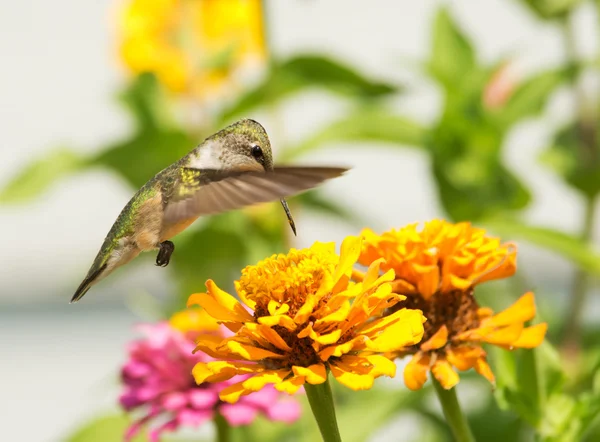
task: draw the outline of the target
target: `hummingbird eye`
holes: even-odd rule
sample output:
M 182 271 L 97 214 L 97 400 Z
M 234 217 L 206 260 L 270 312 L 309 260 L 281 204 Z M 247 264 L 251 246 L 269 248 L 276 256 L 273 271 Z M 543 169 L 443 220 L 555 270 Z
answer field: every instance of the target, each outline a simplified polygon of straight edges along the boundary
M 251 145 L 251 153 L 254 158 L 258 160 L 262 159 L 263 157 L 263 152 L 260 146 L 256 144 L 252 144 L 254 145 Z

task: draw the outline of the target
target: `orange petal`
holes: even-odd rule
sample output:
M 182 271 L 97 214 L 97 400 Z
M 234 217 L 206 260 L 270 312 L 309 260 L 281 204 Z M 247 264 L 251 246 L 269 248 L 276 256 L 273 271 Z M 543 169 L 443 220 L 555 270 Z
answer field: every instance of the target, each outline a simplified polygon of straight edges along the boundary
M 518 322 L 522 323 L 531 320 L 535 316 L 536 310 L 533 292 L 528 292 L 519 298 L 513 305 L 501 312 L 495 315 L 486 322 L 485 325 L 506 326 Z
M 422 297 L 427 300 L 439 289 L 440 277 L 440 271 L 437 265 L 427 265 L 413 264 L 413 268 L 418 275 L 418 279 L 417 288 Z
M 492 371 L 484 356 L 484 357 L 478 358 L 474 367 L 477 372 L 484 377 L 495 387 L 495 377 Z
M 449 363 L 458 369 L 464 371 L 474 367 L 477 361 L 480 357 L 485 356 L 485 351 L 480 347 L 460 346 L 462 347 L 451 347 L 446 350 L 446 357 Z
M 202 351 L 212 357 L 218 359 L 228 358 L 227 352 L 224 352 L 218 348 L 223 343 L 223 338 L 220 336 L 208 334 L 206 335 L 199 335 L 196 340 L 197 345 L 193 351 L 194 354 L 198 351 Z
M 484 334 L 482 332 L 482 339 L 486 342 L 491 344 L 502 345 L 511 345 L 518 340 L 523 330 L 523 323 L 517 323 L 504 327 L 500 328 Z
M 234 297 L 218 288 L 218 287 L 211 279 L 206 282 L 208 293 L 204 293 L 194 294 L 189 297 L 187 306 L 198 304 L 204 308 L 209 315 L 218 320 L 234 322 L 253 322 L 253 317 L 248 312 Z
M 518 339 L 510 344 L 514 347 L 521 348 L 534 348 L 540 345 L 544 339 L 545 335 L 547 331 L 547 323 L 541 323 L 530 327 L 525 328 L 522 332 Z
M 406 366 L 403 373 L 405 385 L 413 391 L 418 390 L 423 386 L 427 379 L 427 372 L 429 371 L 431 358 L 428 354 L 420 353 L 416 353 Z
M 459 377 L 457 373 L 453 369 L 450 363 L 444 358 L 440 357 L 434 362 L 432 369 L 432 373 L 435 377 L 446 390 L 450 389 L 456 385 L 459 381 Z
M 295 375 L 304 377 L 306 382 L 310 384 L 321 384 L 327 380 L 327 372 L 324 364 L 315 364 L 307 367 L 293 366 L 292 369 Z
M 420 347 L 422 351 L 429 351 L 438 349 L 446 345 L 448 338 L 448 330 L 446 325 L 441 326 L 430 339 L 423 343 L 422 343 Z

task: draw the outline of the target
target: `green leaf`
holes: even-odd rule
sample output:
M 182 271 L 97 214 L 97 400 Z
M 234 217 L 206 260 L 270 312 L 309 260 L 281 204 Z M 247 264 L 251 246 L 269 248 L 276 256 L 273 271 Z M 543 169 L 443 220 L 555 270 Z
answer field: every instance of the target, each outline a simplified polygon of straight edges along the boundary
M 512 94 L 504 105 L 498 109 L 490 111 L 491 116 L 504 130 L 523 119 L 537 115 L 542 111 L 552 93 L 568 78 L 565 70 L 560 71 L 551 71 L 538 74 L 521 83 Z
M 521 239 L 545 249 L 550 250 L 560 255 L 569 260 L 585 271 L 592 274 L 600 275 L 600 255 L 587 244 L 574 236 L 553 229 L 529 225 L 519 221 L 506 218 L 483 219 L 481 223 L 485 225 L 491 230 L 505 238 L 517 239 Z
M 470 42 L 453 20 L 447 9 L 441 8 L 437 13 L 434 24 L 433 31 L 432 49 L 428 63 L 429 70 L 433 77 L 437 79 L 446 89 L 455 89 L 457 85 L 463 82 L 466 74 L 476 68 L 475 52 Z
M 600 132 L 600 123 L 597 128 L 591 127 L 585 129 L 578 125 L 571 124 L 558 132 L 552 146 L 542 153 L 540 161 L 564 179 L 566 183 L 585 195 L 589 198 L 595 198 L 600 192 L 600 140 L 596 140 L 597 145 L 591 148 L 582 143 L 582 138 L 589 136 L 592 140 L 594 135 L 588 135 L 583 131 L 590 131 L 594 130 Z
M 359 108 L 349 115 L 327 125 L 300 143 L 284 150 L 284 160 L 289 161 L 320 147 L 326 144 L 340 142 L 371 142 L 384 143 L 392 145 L 413 146 L 423 146 L 427 131 L 422 125 L 405 117 L 394 115 L 386 110 L 370 108 Z
M 66 438 L 65 442 L 97 442 L 122 441 L 126 430 L 130 424 L 130 419 L 123 414 L 114 414 L 98 418 L 87 423 L 68 437 Z M 132 442 L 143 442 L 147 440 L 143 433 L 132 439 Z
M 567 14 L 581 2 L 581 0 L 522 0 L 527 6 L 541 18 L 547 20 L 564 18 Z
M 174 122 L 169 110 L 170 109 L 168 100 L 157 78 L 151 73 L 143 73 L 134 78 L 124 90 L 118 96 L 122 104 L 130 111 L 134 118 L 138 131 L 155 130 L 165 129 L 171 126 Z
M 150 178 L 163 169 L 178 160 L 185 155 L 194 147 L 195 143 L 188 134 L 178 129 L 163 129 L 159 130 L 150 129 L 140 131 L 128 139 L 111 145 L 90 160 L 90 164 L 110 168 L 126 179 L 132 187 L 138 188 L 144 185 Z
M 277 103 L 295 94 L 310 88 L 323 88 L 344 95 L 363 98 L 376 98 L 391 94 L 398 90 L 395 86 L 369 79 L 349 66 L 335 60 L 320 55 L 300 55 L 281 62 L 273 62 L 267 75 L 259 84 L 244 94 L 229 108 L 222 114 L 221 121 L 225 122 L 240 114 L 246 114 L 257 108 Z
M 56 149 L 39 159 L 31 163 L 15 176 L 0 192 L 0 203 L 9 203 L 26 202 L 40 195 L 56 182 L 60 179 L 80 169 L 85 165 L 85 161 L 74 151 L 67 149 Z

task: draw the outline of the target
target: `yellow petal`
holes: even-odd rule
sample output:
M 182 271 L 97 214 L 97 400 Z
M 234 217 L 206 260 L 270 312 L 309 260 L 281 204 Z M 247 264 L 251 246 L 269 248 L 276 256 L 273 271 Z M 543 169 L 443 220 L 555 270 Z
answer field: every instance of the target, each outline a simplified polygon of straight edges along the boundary
M 459 377 L 457 373 L 453 370 L 449 362 L 443 358 L 439 357 L 434 363 L 431 371 L 435 377 L 440 383 L 444 389 L 450 389 L 456 385 L 459 381 Z
M 373 366 L 371 373 L 374 377 L 378 377 L 382 375 L 385 375 L 390 377 L 394 377 L 396 373 L 396 364 L 391 360 L 383 356 L 379 355 L 371 355 L 366 357 L 366 358 Z
M 534 296 L 532 292 L 528 292 L 519 298 L 513 305 L 489 319 L 489 323 L 498 326 L 503 326 L 512 324 L 518 322 L 522 323 L 530 320 L 534 317 L 536 312 Z
M 247 390 L 243 385 L 243 381 L 229 386 L 220 391 L 219 396 L 222 401 L 227 402 L 233 404 L 239 400 L 241 396 L 250 394 L 253 391 Z
M 405 385 L 410 389 L 414 391 L 419 390 L 423 386 L 427 379 L 427 374 L 429 370 L 431 358 L 428 354 L 420 353 L 416 353 L 406 366 L 403 373 Z
M 337 329 L 330 333 L 322 335 L 317 332 L 313 330 L 312 324 L 309 323 L 298 335 L 298 338 L 310 337 L 314 341 L 322 345 L 328 345 L 336 343 L 339 339 L 341 337 L 342 331 L 341 329 Z
M 429 351 L 438 349 L 446 345 L 448 338 L 448 330 L 446 325 L 441 326 L 430 339 L 423 343 L 422 343 L 420 347 L 422 351 Z
M 450 273 L 449 278 L 449 282 L 451 286 L 451 288 L 463 291 L 466 290 L 471 287 L 472 283 L 469 279 L 464 279 Z
M 327 372 L 325 366 L 322 364 L 314 364 L 307 367 L 293 366 L 292 369 L 295 375 L 298 376 L 304 377 L 306 382 L 310 384 L 321 384 L 327 380 Z
M 278 326 L 282 326 L 291 331 L 295 330 L 297 326 L 293 319 L 286 315 L 277 315 L 275 316 L 263 316 L 258 318 L 258 323 L 263 324 L 270 327 Z
M 252 299 L 247 298 L 245 291 L 240 288 L 240 282 L 235 280 L 234 285 L 235 289 L 243 303 L 249 307 L 250 309 L 254 310 L 256 309 L 256 305 L 255 301 L 251 300 Z
M 390 352 L 400 350 L 401 348 L 413 345 L 419 342 L 422 338 L 424 332 L 423 325 L 423 316 L 420 310 L 416 310 L 402 309 L 394 314 L 398 314 L 398 320 L 384 329 L 378 336 L 366 342 L 367 348 L 373 351 L 380 352 Z
M 327 347 L 319 352 L 318 353 L 320 357 L 323 361 L 327 361 L 331 356 L 339 357 L 353 350 L 356 346 L 360 345 L 365 341 L 365 337 L 361 335 L 354 338 L 344 343 L 339 345 L 331 346 Z
M 343 276 L 350 277 L 353 266 L 357 261 L 361 251 L 362 238 L 354 236 L 349 236 L 344 239 L 340 248 L 340 258 L 334 273 L 332 282 L 334 286 Z
M 374 380 L 373 375 L 369 374 L 360 374 L 354 373 L 350 371 L 346 371 L 341 368 L 341 364 L 332 363 L 330 366 L 331 371 L 333 375 L 337 381 L 351 389 L 356 391 L 361 390 L 365 390 L 369 389 L 373 386 Z
M 270 384 L 274 384 L 282 382 L 290 373 L 289 370 L 279 370 L 275 371 L 269 371 L 254 375 L 248 379 L 243 382 L 243 386 L 247 389 L 251 391 L 258 391 L 262 389 L 265 385 Z
M 276 384 L 274 384 L 275 389 L 281 392 L 284 392 L 288 394 L 292 394 L 296 393 L 299 389 L 305 383 L 305 378 L 301 376 L 293 376 L 287 379 L 286 380 Z
M 274 352 L 247 344 L 243 344 L 239 342 L 234 340 L 227 341 L 227 347 L 234 353 L 238 355 L 247 360 L 256 361 L 268 358 L 283 358 L 284 356 Z
M 347 318 L 351 308 L 350 302 L 348 300 L 344 300 L 340 307 L 336 309 L 333 313 L 327 315 L 320 319 L 315 322 L 315 326 L 318 326 L 322 324 L 331 323 L 338 323 L 343 321 Z
M 547 331 L 547 323 L 541 323 L 530 327 L 525 328 L 521 333 L 518 339 L 511 343 L 512 347 L 523 348 L 534 348 L 538 346 L 543 342 L 545 335 Z

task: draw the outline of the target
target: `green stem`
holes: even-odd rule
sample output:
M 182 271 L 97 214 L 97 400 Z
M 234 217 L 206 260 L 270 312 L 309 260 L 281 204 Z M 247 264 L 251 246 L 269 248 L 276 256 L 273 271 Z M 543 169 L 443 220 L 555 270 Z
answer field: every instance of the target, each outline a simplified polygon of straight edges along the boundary
M 328 378 L 324 383 L 316 385 L 306 384 L 304 386 L 311 409 L 316 420 L 324 442 L 341 442 L 341 439 L 337 423 L 332 394 Z
M 231 427 L 225 419 L 220 413 L 215 413 L 214 419 L 213 419 L 216 429 L 217 436 L 216 441 L 219 442 L 229 442 L 231 438 Z
M 572 285 L 570 297 L 570 302 L 565 324 L 563 338 L 563 347 L 567 350 L 576 352 L 579 345 L 581 332 L 581 326 L 588 290 L 590 283 L 590 275 L 579 268 L 575 273 Z M 596 198 L 587 198 L 585 207 L 584 222 L 582 228 L 581 237 L 583 241 L 589 242 L 592 237 L 595 218 Z
M 579 149 L 579 161 L 583 163 L 596 164 L 600 161 L 598 157 L 598 141 L 597 116 L 598 110 L 590 106 L 588 95 L 582 86 L 580 80 L 582 66 L 579 60 L 576 38 L 576 27 L 574 26 L 572 13 L 563 19 L 563 31 L 565 42 L 566 55 L 575 69 L 575 73 L 572 84 L 576 107 L 576 126 Z M 563 331 L 562 346 L 565 351 L 576 355 L 579 349 L 581 330 L 581 324 L 590 282 L 590 274 L 578 268 L 574 275 L 571 289 L 570 302 Z M 586 196 L 586 201 L 583 224 L 580 235 L 582 241 L 589 243 L 592 239 L 595 220 L 596 198 L 592 196 Z
M 456 441 L 457 442 L 475 442 L 475 439 L 471 431 L 465 416 L 462 412 L 456 394 L 456 389 L 454 388 L 447 390 L 432 376 L 432 381 L 439 400 L 442 406 L 443 413 Z

